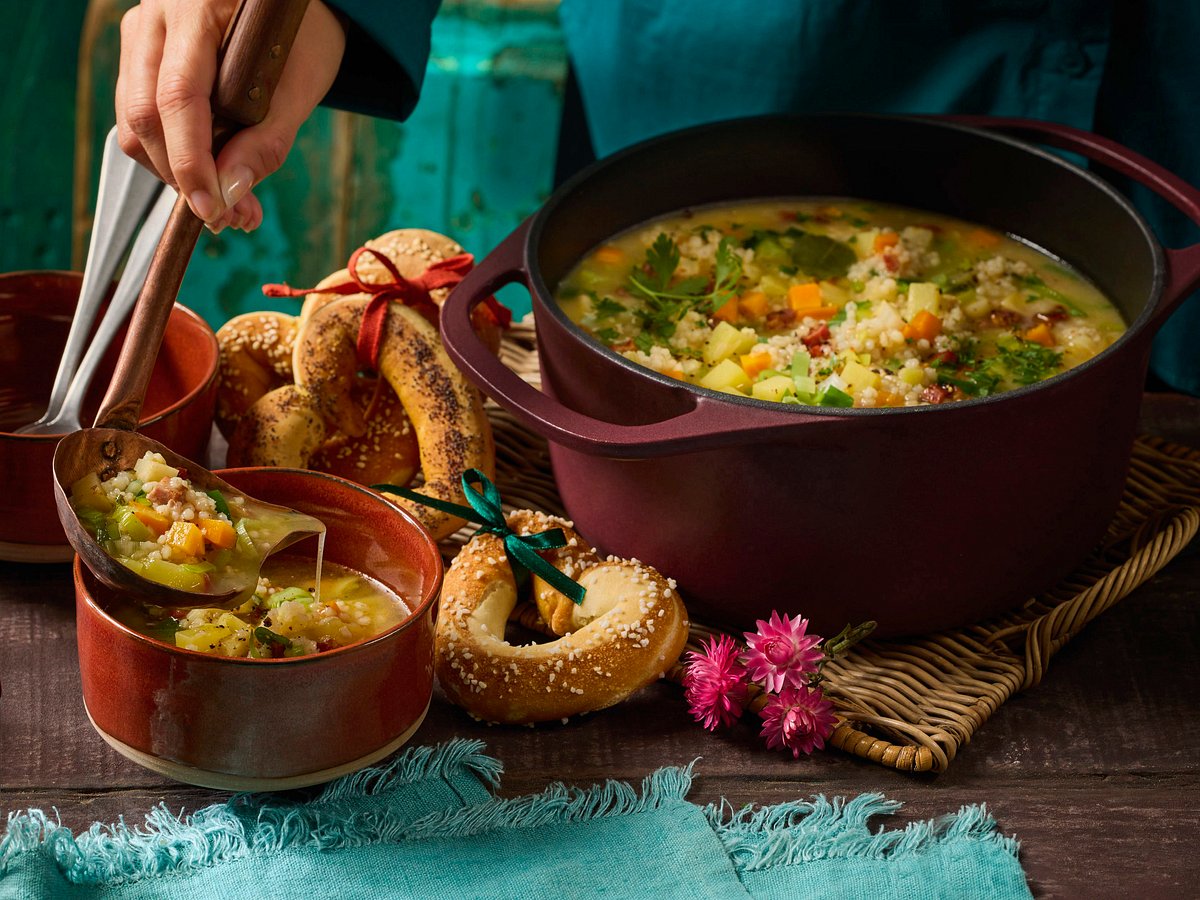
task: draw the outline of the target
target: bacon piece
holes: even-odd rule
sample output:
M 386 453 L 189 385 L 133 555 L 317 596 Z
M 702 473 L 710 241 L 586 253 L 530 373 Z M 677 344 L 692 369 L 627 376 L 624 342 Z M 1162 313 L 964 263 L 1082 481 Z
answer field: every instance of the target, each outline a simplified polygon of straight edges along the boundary
M 924 402 L 931 404 L 939 404 L 945 402 L 950 399 L 953 393 L 953 388 L 943 385 L 931 385 L 924 388 L 920 395 L 920 399 Z

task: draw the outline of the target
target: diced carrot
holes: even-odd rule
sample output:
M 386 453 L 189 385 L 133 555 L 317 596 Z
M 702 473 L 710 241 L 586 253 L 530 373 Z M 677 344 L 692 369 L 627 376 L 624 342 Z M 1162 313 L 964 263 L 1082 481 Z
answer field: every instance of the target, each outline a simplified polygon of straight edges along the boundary
M 739 320 L 739 306 L 737 298 L 733 297 L 723 304 L 712 313 L 712 317 L 718 320 L 727 322 L 731 324 L 736 324 Z
M 741 366 L 748 376 L 752 379 L 771 365 L 772 359 L 771 354 L 760 352 L 740 356 L 740 360 Z
M 790 286 L 788 290 L 788 300 L 790 308 L 797 312 L 804 313 L 808 310 L 822 306 L 822 297 L 819 285 L 815 282 Z
M 977 228 L 968 233 L 965 238 L 967 242 L 979 247 L 993 247 L 999 244 L 1000 240 L 1000 236 L 991 231 Z
M 607 265 L 618 265 L 625 261 L 625 253 L 618 247 L 611 245 L 606 245 L 595 251 L 594 257 L 597 262 Z
M 879 253 L 885 249 L 894 246 L 898 244 L 900 239 L 896 232 L 882 232 L 875 237 L 873 245 L 873 249 L 875 253 Z
M 216 519 L 201 519 L 199 525 L 205 539 L 219 549 L 228 549 L 233 547 L 236 542 L 236 533 L 233 526 L 224 520 Z
M 908 339 L 918 340 L 922 339 L 931 340 L 939 335 L 942 329 L 942 320 L 927 310 L 921 309 L 902 330 L 903 336 Z
M 195 559 L 204 556 L 204 537 L 199 527 L 188 521 L 178 520 L 173 523 L 167 533 L 167 543 L 187 556 Z
M 1052 331 L 1048 323 L 1042 322 L 1023 333 L 1023 338 L 1028 341 L 1040 344 L 1046 347 L 1054 347 L 1056 344 Z
M 768 303 L 766 295 L 762 292 L 758 291 L 753 291 L 746 294 L 741 297 L 739 303 L 739 308 L 741 312 L 749 317 L 756 318 L 761 318 L 765 316 L 768 310 Z
M 164 533 L 171 527 L 172 521 L 169 517 L 149 507 L 142 506 L 138 504 L 130 504 L 131 508 L 135 517 L 152 531 L 156 537 Z
M 815 308 L 807 309 L 803 310 L 801 314 L 804 317 L 816 319 L 829 319 L 835 316 L 841 309 L 837 306 L 830 305 L 826 306 L 819 306 Z

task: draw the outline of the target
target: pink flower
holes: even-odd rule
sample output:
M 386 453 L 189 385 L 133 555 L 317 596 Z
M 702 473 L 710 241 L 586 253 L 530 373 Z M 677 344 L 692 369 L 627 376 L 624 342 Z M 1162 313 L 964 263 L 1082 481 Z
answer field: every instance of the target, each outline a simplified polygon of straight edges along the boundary
M 818 688 L 800 687 L 786 687 L 779 695 L 771 695 L 761 713 L 762 721 L 761 735 L 769 748 L 790 748 L 795 758 L 799 758 L 800 753 L 811 754 L 814 750 L 823 748 L 825 740 L 834 730 L 835 722 L 832 705 Z
M 748 700 L 748 685 L 745 667 L 739 657 L 739 648 L 734 639 L 726 634 L 711 638 L 702 647 L 701 651 L 688 653 L 688 663 L 683 681 L 691 713 L 706 729 L 715 730 L 720 725 L 729 726 L 741 716 Z
M 818 647 L 822 639 L 818 636 L 805 634 L 809 620 L 799 617 L 793 620 L 785 614 L 781 619 L 777 611 L 773 611 L 769 621 L 757 620 L 758 633 L 746 632 L 745 636 L 748 647 L 746 661 L 751 680 L 762 684 L 767 691 L 778 692 L 788 685 L 798 687 L 807 683 L 809 675 L 815 673 L 824 653 Z

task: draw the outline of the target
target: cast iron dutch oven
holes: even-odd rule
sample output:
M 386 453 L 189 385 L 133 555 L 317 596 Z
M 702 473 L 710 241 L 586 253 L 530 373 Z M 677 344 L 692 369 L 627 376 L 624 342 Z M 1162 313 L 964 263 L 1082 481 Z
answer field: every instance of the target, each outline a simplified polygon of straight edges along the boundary
M 567 510 L 581 533 L 604 552 L 638 557 L 674 577 L 697 617 L 744 627 L 776 610 L 808 616 L 820 634 L 850 622 L 877 619 L 881 635 L 957 627 L 1013 606 L 1054 585 L 1101 541 L 1123 492 L 1152 335 L 1200 280 L 1200 245 L 1165 252 L 1129 202 L 1096 175 L 998 130 L 1077 152 L 1142 182 L 1200 222 L 1200 192 L 1122 146 L 1079 130 L 1026 120 L 933 120 L 863 116 L 759 117 L 705 126 L 654 139 L 602 161 L 567 184 L 480 264 L 454 292 L 442 313 L 444 339 L 452 358 L 482 390 L 549 441 L 556 480 Z M 626 228 L 683 208 L 751 198 L 798 196 L 866 198 L 941 212 L 1018 236 L 1069 262 L 1097 284 L 1125 314 L 1129 332 L 1098 357 L 1052 380 L 1003 394 L 940 406 L 876 410 L 793 407 L 719 394 L 647 370 L 596 344 L 568 320 L 552 298 L 555 285 L 586 252 Z M 523 283 L 532 295 L 544 394 L 530 387 L 487 352 L 470 331 L 469 310 L 510 281 Z

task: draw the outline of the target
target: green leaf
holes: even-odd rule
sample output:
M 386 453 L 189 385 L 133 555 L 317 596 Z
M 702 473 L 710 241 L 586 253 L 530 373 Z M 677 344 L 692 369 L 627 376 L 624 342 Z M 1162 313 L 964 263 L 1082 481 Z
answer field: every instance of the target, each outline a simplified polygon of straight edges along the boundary
M 648 250 L 646 256 L 646 263 L 651 271 L 649 287 L 658 291 L 665 291 L 668 286 L 680 259 L 680 253 L 677 245 L 666 233 L 660 232 L 654 243 Z
M 263 644 L 272 644 L 280 646 L 286 650 L 292 648 L 292 641 L 285 636 L 278 634 L 263 626 L 259 626 L 254 629 L 253 634 L 258 641 Z
M 644 353 L 649 354 L 655 343 L 651 335 L 645 332 L 639 332 L 634 338 L 634 343 L 638 350 Z
M 605 297 L 594 302 L 593 310 L 596 316 L 602 318 L 608 318 L 617 315 L 626 311 L 626 307 L 617 301 L 609 297 Z
M 228 518 L 233 519 L 227 502 L 222 492 L 218 489 L 214 489 L 206 492 L 209 497 L 213 499 L 217 512 L 224 515 Z
M 791 228 L 788 233 L 794 237 L 794 242 L 791 248 L 792 261 L 805 273 L 818 278 L 831 278 L 844 275 L 857 259 L 855 252 L 846 244 L 824 235 L 814 234 Z
M 1032 342 L 1020 341 L 1014 344 L 1000 346 L 998 359 L 1000 364 L 1015 383 L 1025 385 L 1032 384 L 1056 374 L 1061 365 L 1062 353 Z

